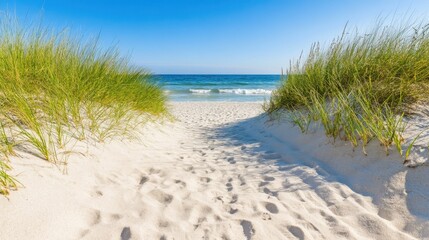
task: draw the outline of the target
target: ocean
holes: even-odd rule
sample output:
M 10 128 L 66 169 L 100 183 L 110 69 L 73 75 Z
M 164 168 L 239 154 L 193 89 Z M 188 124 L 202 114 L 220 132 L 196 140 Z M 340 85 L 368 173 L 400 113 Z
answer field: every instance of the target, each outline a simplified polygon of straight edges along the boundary
M 272 92 L 280 83 L 281 75 L 155 75 L 155 79 L 163 88 L 170 100 L 175 101 L 261 101 L 268 100 Z

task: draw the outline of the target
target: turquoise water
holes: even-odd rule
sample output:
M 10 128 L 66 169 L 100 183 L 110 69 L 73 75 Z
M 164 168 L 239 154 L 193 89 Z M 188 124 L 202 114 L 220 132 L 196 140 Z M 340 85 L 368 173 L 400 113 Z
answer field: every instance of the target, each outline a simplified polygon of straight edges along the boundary
M 279 85 L 281 76 L 279 75 L 156 75 L 155 80 L 160 83 L 172 101 L 263 101 L 269 98 L 273 90 Z

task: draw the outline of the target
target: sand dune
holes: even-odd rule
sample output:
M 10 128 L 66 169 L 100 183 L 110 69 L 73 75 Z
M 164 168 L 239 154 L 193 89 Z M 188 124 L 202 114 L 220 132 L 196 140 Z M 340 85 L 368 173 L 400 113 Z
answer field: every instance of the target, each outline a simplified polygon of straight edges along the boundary
M 70 156 L 66 175 L 54 166 L 26 154 L 13 160 L 14 172 L 26 187 L 10 194 L 9 199 L 0 198 L 0 239 L 390 239 L 414 239 L 429 238 L 429 216 L 427 208 L 429 200 L 425 198 L 428 180 L 423 168 L 409 169 L 402 166 L 400 159 L 393 154 L 387 157 L 373 145 L 373 153 L 366 157 L 358 151 L 353 152 L 345 143 L 338 142 L 333 145 L 320 133 L 301 135 L 298 130 L 285 123 L 272 122 L 260 115 L 262 111 L 259 103 L 190 103 L 172 103 L 172 110 L 178 121 L 171 123 L 147 125 L 141 142 L 122 142 L 118 141 L 81 148 L 81 153 Z

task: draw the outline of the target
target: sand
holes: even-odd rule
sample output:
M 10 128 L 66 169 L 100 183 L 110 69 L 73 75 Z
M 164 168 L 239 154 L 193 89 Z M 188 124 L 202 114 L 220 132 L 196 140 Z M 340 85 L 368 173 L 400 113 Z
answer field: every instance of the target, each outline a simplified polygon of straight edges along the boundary
M 115 141 L 78 147 L 68 160 L 67 171 L 24 153 L 12 160 L 13 172 L 25 187 L 11 193 L 10 198 L 0 197 L 0 239 L 390 239 L 429 239 L 429 176 L 425 165 L 414 168 L 403 167 L 401 157 L 394 153 L 387 156 L 375 143 L 369 146 L 367 157 L 359 150 L 354 150 L 345 142 L 333 142 L 318 131 L 303 135 L 287 122 L 272 121 L 262 114 L 261 103 L 238 103 L 188 102 L 171 104 L 172 112 L 177 119 L 173 122 L 153 123 L 146 125 L 139 141 Z

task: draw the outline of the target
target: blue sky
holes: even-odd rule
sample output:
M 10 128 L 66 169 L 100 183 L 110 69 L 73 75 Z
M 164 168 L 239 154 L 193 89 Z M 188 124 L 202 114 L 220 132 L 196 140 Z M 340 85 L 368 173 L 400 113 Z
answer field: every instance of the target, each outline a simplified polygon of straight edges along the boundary
M 71 1 L 51 0 L 17 0 L 13 1 L 3 0 L 0 4 L 0 9 L 15 12 L 19 18 L 33 19 L 41 15 L 45 24 L 59 28 L 70 27 L 72 31 L 89 36 L 95 36 L 100 33 L 102 46 L 106 47 L 116 44 L 124 55 L 129 55 L 133 64 L 145 67 L 155 73 L 272 73 L 277 74 L 288 67 L 289 61 L 298 58 L 302 50 L 307 50 L 313 42 L 327 43 L 340 34 L 346 23 L 363 30 L 370 28 L 380 16 L 384 17 L 407 18 L 411 16 L 418 19 L 428 21 L 429 1 L 385 0 L 317 0 L 313 1 L 261 0 L 161 0 L 122 1 L 104 0 Z

